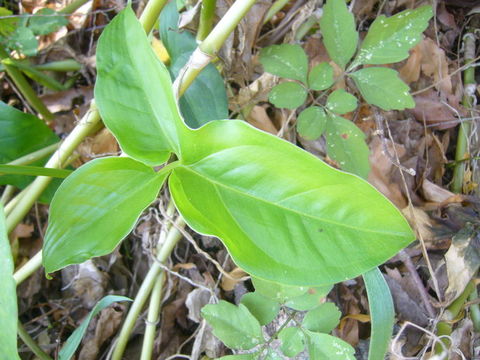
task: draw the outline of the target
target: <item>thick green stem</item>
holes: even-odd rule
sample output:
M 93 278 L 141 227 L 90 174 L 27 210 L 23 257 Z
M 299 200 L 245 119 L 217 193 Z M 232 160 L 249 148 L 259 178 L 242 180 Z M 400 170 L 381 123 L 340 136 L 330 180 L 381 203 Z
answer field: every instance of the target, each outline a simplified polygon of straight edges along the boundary
M 48 168 L 61 168 L 63 164 L 69 157 L 82 140 L 95 129 L 100 120 L 100 117 L 93 101 L 87 114 L 83 117 L 73 131 L 69 135 L 50 159 L 45 166 Z M 10 233 L 28 212 L 36 200 L 52 180 L 50 177 L 41 176 L 36 178 L 27 191 L 6 219 L 7 232 Z
M 44 120 L 48 122 L 53 120 L 54 116 L 46 107 L 37 95 L 26 79 L 22 72 L 13 66 L 4 63 L 4 66 L 7 73 L 13 81 L 22 95 L 23 95 L 29 104 L 42 116 Z M 0 47 L 0 60 L 4 61 L 9 59 L 8 53 L 4 49 Z
M 147 34 L 152 30 L 156 22 L 161 11 L 168 1 L 169 0 L 149 0 L 139 20 Z
M 200 43 L 207 37 L 210 32 L 212 28 L 215 14 L 216 0 L 202 0 L 201 10 L 200 17 L 199 25 L 196 38 L 198 43 Z
M 464 309 L 465 303 L 469 296 L 475 288 L 475 285 L 473 281 L 470 281 L 466 287 L 463 292 L 458 298 L 453 301 L 445 311 L 442 317 L 442 321 L 438 322 L 436 335 L 439 336 L 450 336 L 452 332 L 452 327 L 451 323 L 459 315 L 460 311 Z M 444 349 L 441 343 L 437 343 L 435 347 L 435 353 L 438 354 L 442 353 Z M 440 340 L 445 346 L 448 350 L 451 344 L 450 340 L 446 337 L 445 337 Z
M 27 331 L 23 328 L 23 326 L 19 321 L 17 327 L 18 334 L 23 342 L 36 356 L 37 357 L 42 360 L 52 360 L 52 358 L 45 353 L 36 343 L 30 336 Z
M 57 150 L 60 146 L 62 142 L 58 142 L 51 145 L 45 147 L 41 149 L 28 154 L 14 160 L 6 164 L 9 165 L 28 165 L 34 162 L 43 158 Z
M 13 277 L 15 281 L 17 286 L 25 280 L 35 272 L 35 271 L 41 267 L 42 263 L 42 251 L 40 251 L 36 254 L 26 263 L 18 270 L 14 273 Z
M 140 360 L 149 360 L 152 358 L 153 348 L 154 343 L 157 324 L 159 320 L 159 316 L 161 305 L 162 293 L 162 289 L 165 278 L 165 274 L 163 271 L 157 278 L 154 285 L 150 299 L 148 310 L 147 320 L 146 324 Z
M 185 68 L 181 71 L 181 75 L 175 81 L 175 86 L 178 90 L 178 94 L 182 95 L 191 84 L 201 71 L 216 55 L 225 41 L 241 20 L 254 4 L 256 0 L 237 0 L 230 8 L 211 32 L 193 53 L 188 62 Z
M 75 0 L 66 6 L 61 10 L 57 13 L 62 14 L 69 15 L 75 12 L 76 10 L 89 1 L 90 0 Z
M 4 190 L 1 197 L 0 202 L 4 207 L 7 203 L 12 197 L 15 191 L 15 187 L 11 185 L 7 185 Z
M 45 71 L 66 72 L 77 71 L 81 70 L 82 66 L 80 63 L 72 59 L 65 59 L 67 60 L 56 61 L 42 64 L 32 65 L 33 68 L 40 71 Z
M 162 270 L 162 265 L 170 255 L 173 249 L 182 236 L 181 232 L 177 229 L 184 227 L 185 223 L 180 216 L 167 234 L 165 242 L 162 246 L 157 256 L 156 260 L 149 270 L 138 292 L 126 318 L 124 322 L 112 356 L 112 360 L 121 360 L 128 341 L 129 337 L 137 319 L 149 296 L 155 283 L 159 276 Z
M 470 307 L 470 313 L 474 328 L 477 333 L 480 332 L 480 307 L 478 303 L 473 303 Z M 469 296 L 469 301 L 478 301 L 478 293 L 477 288 L 478 287 L 474 286 L 473 290 Z
M 456 193 L 461 193 L 462 191 L 464 179 L 464 174 L 467 164 L 463 160 L 469 157 L 468 143 L 471 130 L 471 121 L 462 121 L 459 126 L 455 157 L 456 163 L 454 170 L 452 186 L 451 187 L 452 191 Z M 465 93 L 463 97 L 463 106 L 470 110 L 470 117 L 472 118 L 475 116 L 472 112 L 472 97 L 474 94 L 476 89 L 475 84 L 475 67 L 468 67 L 464 72 L 464 88 Z M 464 37 L 465 59 L 465 64 L 470 64 L 475 57 L 475 36 L 468 32 Z

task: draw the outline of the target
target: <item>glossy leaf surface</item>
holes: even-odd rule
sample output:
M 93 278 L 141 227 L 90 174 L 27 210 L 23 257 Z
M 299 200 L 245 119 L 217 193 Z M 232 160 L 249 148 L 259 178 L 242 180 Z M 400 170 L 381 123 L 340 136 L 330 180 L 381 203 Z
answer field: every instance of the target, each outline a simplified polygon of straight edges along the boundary
M 371 321 L 371 335 L 369 349 L 369 360 L 383 360 L 388 350 L 389 345 L 393 332 L 393 328 L 395 321 L 395 313 L 392 296 L 389 288 L 382 274 L 377 267 L 364 274 L 363 275 L 367 291 Z
M 282 44 L 280 45 L 272 45 L 261 50 L 260 55 L 260 59 L 265 71 L 283 78 L 297 80 L 307 83 L 308 59 L 302 47 L 298 45 L 286 44 Z
M 96 316 L 99 312 L 110 305 L 115 302 L 128 301 L 132 301 L 131 299 L 123 296 L 108 295 L 101 299 L 95 306 L 82 323 L 69 337 L 62 348 L 59 353 L 59 360 L 69 360 L 74 357 L 75 352 L 80 344 L 83 337 L 92 318 Z
M 113 19 L 103 32 L 98 42 L 97 55 L 97 66 L 98 74 L 95 90 L 95 97 L 104 123 L 116 137 L 123 151 L 133 158 L 150 165 L 159 165 L 166 161 L 171 152 L 178 150 L 178 132 L 184 125 L 179 113 L 171 87 L 172 85 L 169 72 L 156 56 L 152 50 L 143 29 L 129 6 Z
M 358 102 L 356 97 L 342 89 L 337 89 L 330 94 L 327 99 L 326 107 L 331 111 L 338 114 L 344 114 L 353 111 L 357 108 L 357 104 Z
M 321 62 L 323 63 L 318 64 L 311 69 L 308 75 L 308 85 L 310 89 L 318 91 L 327 89 L 334 84 L 334 72 L 332 66 L 325 62 Z
M 203 307 L 201 311 L 202 315 L 208 323 L 213 329 L 213 334 L 217 337 L 230 348 L 246 350 L 250 349 L 264 341 L 260 325 L 257 320 L 248 310 L 243 304 L 237 306 L 222 300 L 217 304 L 210 304 Z
M 299 134 L 303 137 L 308 140 L 314 140 L 320 137 L 324 132 L 326 128 L 327 120 L 327 116 L 324 110 L 320 107 L 315 106 L 311 106 L 304 110 L 300 113 L 297 119 L 297 130 Z
M 255 288 L 256 292 L 266 297 L 282 304 L 291 299 L 301 296 L 307 292 L 308 288 L 307 286 L 298 286 L 286 285 L 282 283 L 275 282 L 262 279 L 252 276 L 252 282 Z
M 415 108 L 415 103 L 412 97 L 409 93 L 409 87 L 399 77 L 397 71 L 384 67 L 368 67 L 350 74 L 365 100 L 369 103 L 377 106 L 385 110 L 402 110 L 406 108 Z
M 320 20 L 320 27 L 323 37 L 324 44 L 331 59 L 337 64 L 343 68 L 350 60 L 356 51 L 358 40 L 358 33 L 356 29 L 353 13 L 350 13 L 344 0 L 328 0 L 323 8 L 323 14 Z
M 335 114 L 330 114 L 326 132 L 327 148 L 327 155 L 337 162 L 341 169 L 352 173 L 366 179 L 370 170 L 369 159 L 369 149 L 365 141 L 365 135 L 353 122 Z
M 305 346 L 304 340 L 304 336 L 302 332 L 299 328 L 295 327 L 286 327 L 280 331 L 278 337 L 281 342 L 281 346 L 280 347 L 283 353 L 290 358 L 295 357 L 299 353 L 304 350 Z
M 388 18 L 383 15 L 377 17 L 370 27 L 368 32 L 354 61 L 353 66 L 364 64 L 387 64 L 401 61 L 407 58 L 409 54 L 409 50 L 415 46 L 422 38 L 422 32 L 427 28 L 429 20 L 433 15 L 431 6 L 425 5 L 413 10 L 406 10 Z
M 279 303 L 264 296 L 257 292 L 253 292 L 251 293 L 247 293 L 241 298 L 241 303 L 246 306 L 252 315 L 259 321 L 260 325 L 265 325 L 270 323 L 277 315 L 280 309 Z
M 5 360 L 9 359 L 16 360 L 20 359 L 17 352 L 17 307 L 16 284 L 13 278 L 14 265 L 9 240 L 7 234 L 3 207 L 0 203 L 0 272 L 2 275 L 2 290 L 0 293 L 0 324 L 2 324 L 2 330 L 0 333 L 0 350 L 1 348 L 0 358 Z
M 383 262 L 415 238 L 407 222 L 395 207 L 369 184 L 357 177 L 335 170 L 312 155 L 287 142 L 257 130 L 243 122 L 230 120 L 211 122 L 190 134 L 184 145 L 182 163 L 173 170 L 169 180 L 170 188 L 175 204 L 188 224 L 198 232 L 217 236 L 223 241 L 236 263 L 243 269 L 257 277 L 293 285 L 326 285 L 359 275 Z
M 351 345 L 337 337 L 325 334 L 311 332 L 307 330 L 308 348 L 310 360 L 355 360 L 354 353 L 355 351 Z
M 156 197 L 167 174 L 154 173 L 153 169 L 141 163 L 129 158 L 110 157 L 93 160 L 77 170 L 64 181 L 55 195 L 50 208 L 49 225 L 45 238 L 43 250 L 43 263 L 47 273 L 55 271 L 68 265 L 80 263 L 92 257 L 104 255 L 110 253 L 131 230 L 142 212 Z
M 308 312 L 303 319 L 302 326 L 311 331 L 325 333 L 329 333 L 339 324 L 341 313 L 335 304 L 331 302 L 327 302 L 322 304 L 318 307 Z
M 189 87 L 179 101 L 180 109 L 186 123 L 193 128 L 197 128 L 211 120 L 224 119 L 228 118 L 228 104 L 224 81 L 217 69 L 213 64 L 209 64 L 202 71 Z M 161 39 L 171 58 L 171 64 L 169 68 L 173 78 L 177 77 L 181 69 L 186 63 L 192 53 L 198 45 L 193 35 L 187 31 L 178 29 L 178 22 L 179 16 L 176 7 L 176 3 L 173 1 L 166 5 L 159 19 Z
M 298 107 L 304 103 L 307 97 L 307 90 L 301 85 L 295 82 L 284 82 L 280 84 L 273 87 L 269 95 L 269 101 L 277 107 L 282 108 L 294 109 Z

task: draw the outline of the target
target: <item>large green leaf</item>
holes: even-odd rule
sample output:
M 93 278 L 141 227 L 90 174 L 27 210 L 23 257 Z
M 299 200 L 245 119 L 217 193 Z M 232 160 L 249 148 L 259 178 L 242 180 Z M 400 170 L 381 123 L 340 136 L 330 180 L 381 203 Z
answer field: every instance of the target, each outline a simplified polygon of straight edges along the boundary
M 235 349 L 248 350 L 263 342 L 263 337 L 260 324 L 257 320 L 249 311 L 245 305 L 241 304 L 237 306 L 222 300 L 217 304 L 210 304 L 203 307 L 201 311 L 202 315 L 213 329 L 213 334 L 217 337 L 229 347 Z
M 356 30 L 354 16 L 350 13 L 344 0 L 328 0 L 323 9 L 323 14 L 320 20 L 320 27 L 323 37 L 324 44 L 331 59 L 336 63 L 343 68 L 350 60 L 356 51 L 358 40 L 358 33 Z
M 95 256 L 109 254 L 132 229 L 141 213 L 156 197 L 166 177 L 166 173 L 157 173 L 151 168 L 130 158 L 109 157 L 94 160 L 84 165 L 67 178 L 62 184 L 55 195 L 50 208 L 49 223 L 43 246 L 43 262 L 47 274 L 71 264 L 80 263 Z
M 25 113 L 7 105 L 0 101 L 0 163 L 4 164 L 9 162 L 59 141 L 59 139 L 47 125 L 41 120 L 33 115 Z M 23 189 L 33 181 L 32 177 L 17 175 L 0 175 L 0 185 L 13 185 Z M 46 191 L 39 199 L 42 202 L 50 202 L 52 196 L 61 182 L 61 180 L 55 180 L 49 186 Z M 45 164 L 46 158 L 32 163 L 31 165 L 41 166 Z
M 341 169 L 352 173 L 366 179 L 370 171 L 369 158 L 369 149 L 365 141 L 365 134 L 352 122 L 340 116 L 330 113 L 328 117 L 326 136 L 327 144 L 327 155 L 337 162 Z
M 341 313 L 335 304 L 331 302 L 327 302 L 322 304 L 318 307 L 308 312 L 305 316 L 302 322 L 302 326 L 311 331 L 325 333 L 329 333 L 339 324 Z
M 393 328 L 395 321 L 395 314 L 393 302 L 390 290 L 382 274 L 378 268 L 374 268 L 363 275 L 368 297 L 371 321 L 371 336 L 369 348 L 369 360 L 384 360 L 393 332 Z
M 301 46 L 289 44 L 282 44 L 280 45 L 272 45 L 261 50 L 260 55 L 260 59 L 265 71 L 283 78 L 298 80 L 307 83 L 308 60 L 307 56 Z
M 284 355 L 289 356 L 287 357 L 293 358 L 299 353 L 304 350 L 305 347 L 304 336 L 303 332 L 297 327 L 287 327 L 282 329 L 278 335 L 278 338 L 281 342 L 281 349 Z
M 213 121 L 198 130 L 190 132 L 184 143 L 182 164 L 174 169 L 169 180 L 170 188 L 175 204 L 189 225 L 198 232 L 217 236 L 222 239 L 236 263 L 248 272 L 258 277 L 292 285 L 321 285 L 333 283 L 357 276 L 383 262 L 413 240 L 414 236 L 408 224 L 399 211 L 381 194 L 360 178 L 334 169 L 310 154 L 285 141 L 257 130 L 242 121 Z
M 0 205 L 0 272 L 2 275 L 2 290 L 0 293 L 0 324 L 2 324 L 2 330 L 0 333 L 0 359 L 9 360 L 13 360 L 20 359 L 17 352 L 17 308 L 16 285 L 13 276 L 14 264 L 6 229 L 3 206 Z
M 228 118 L 228 103 L 224 81 L 217 69 L 213 64 L 209 64 L 202 71 L 189 87 L 179 101 L 180 109 L 185 120 L 188 125 L 193 128 L 197 128 L 211 120 L 224 119 Z M 179 17 L 175 2 L 171 1 L 163 10 L 160 17 L 160 33 L 162 41 L 168 52 L 171 59 L 171 65 L 169 69 L 174 78 L 178 76 L 179 72 L 186 63 L 192 53 L 198 45 L 193 35 L 187 31 L 179 30 L 177 25 Z
M 95 98 L 105 125 L 112 131 L 124 151 L 133 158 L 151 165 L 158 165 L 166 161 L 171 152 L 178 152 L 179 132 L 185 126 L 180 116 L 172 90 L 171 78 L 168 71 L 151 49 L 145 33 L 129 6 L 115 17 L 103 32 L 98 42 L 97 55 L 97 66 L 98 74 L 95 90 Z
M 128 301 L 132 301 L 131 299 L 123 296 L 108 295 L 103 298 L 99 301 L 88 315 L 82 322 L 82 323 L 69 337 L 62 348 L 59 353 L 59 360 L 70 360 L 74 355 L 83 337 L 92 318 L 96 316 L 99 312 L 110 305 L 115 302 Z
M 369 103 L 377 106 L 385 110 L 402 110 L 406 108 L 415 108 L 415 103 L 413 98 L 409 93 L 409 87 L 399 77 L 397 72 L 392 69 L 384 67 L 368 67 L 350 74 L 365 100 Z
M 321 333 L 316 333 L 306 330 L 309 358 L 311 360 L 355 360 L 354 353 L 355 351 L 351 345 L 339 338 L 329 335 Z
M 429 20 L 433 15 L 432 9 L 430 5 L 426 5 L 413 10 L 406 10 L 388 18 L 383 15 L 377 17 L 371 25 L 367 34 L 362 44 L 357 56 L 352 64 L 352 68 L 361 64 L 384 64 L 397 62 L 406 59 L 409 55 L 409 50 L 415 46 L 421 39 L 423 31 L 427 28 Z

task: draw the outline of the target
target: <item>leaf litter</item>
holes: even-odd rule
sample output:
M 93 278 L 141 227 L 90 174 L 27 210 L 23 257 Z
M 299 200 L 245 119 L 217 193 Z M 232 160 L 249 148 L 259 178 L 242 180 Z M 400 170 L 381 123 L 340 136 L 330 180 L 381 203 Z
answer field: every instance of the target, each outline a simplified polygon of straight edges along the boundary
M 462 39 L 468 25 L 477 15 L 472 1 L 437 1 L 436 24 L 431 22 L 421 42 L 411 50 L 409 58 L 395 65 L 415 96 L 416 108 L 406 111 L 382 111 L 380 124 L 374 120 L 376 111 L 369 104 L 362 104 L 349 116 L 365 133 L 370 152 L 370 182 L 405 213 L 420 240 L 381 267 L 393 295 L 397 316 L 396 333 L 391 345 L 392 358 L 431 356 L 436 322 L 442 320 L 442 314 L 462 293 L 470 280 L 476 283 L 479 264 L 480 214 L 478 159 L 466 161 L 465 181 L 470 192 L 456 195 L 450 189 L 458 126 L 463 121 L 472 121 L 474 125 L 469 138 L 473 158 L 478 155 L 478 108 L 467 109 L 460 103 L 465 89 L 461 76 L 463 62 Z M 168 200 L 168 194 L 162 194 L 161 198 L 145 212 L 133 234 L 112 254 L 64 270 L 48 282 L 39 271 L 18 288 L 20 319 L 30 333 L 52 356 L 100 298 L 112 293 L 133 297 L 153 260 L 156 239 L 163 226 L 172 222 L 162 205 Z M 264 0 L 258 2 L 222 48 L 217 65 L 226 81 L 231 115 L 245 120 L 264 131 L 280 135 L 327 161 L 325 139 L 309 141 L 298 137 L 294 126 L 298 112 L 278 109 L 268 102 L 268 91 L 279 82 L 275 77 L 262 71 L 258 55 L 262 47 L 286 42 L 302 46 L 308 55 L 310 67 L 323 62 L 333 64 L 336 78 L 342 72 L 328 56 L 316 23 L 298 39 L 301 26 L 321 8 L 321 1 L 289 1 L 269 22 L 262 22 L 272 2 Z M 232 262 L 218 240 L 190 234 L 200 247 L 196 249 L 187 241 L 181 241 L 167 264 L 169 270 L 162 297 L 162 310 L 154 349 L 155 359 L 175 358 L 175 354 L 184 354 L 193 359 L 220 357 L 230 352 L 212 335 L 212 331 L 199 314 L 199 308 L 216 298 L 238 303 L 243 294 L 252 290 L 252 284 Z M 95 74 L 94 49 L 101 30 L 124 5 L 124 1 L 90 0 L 69 18 L 70 24 L 48 36 L 41 36 L 40 53 L 31 60 L 39 64 L 72 56 L 84 65 L 69 90 L 54 92 L 34 83 L 35 89 L 56 117 L 51 126 L 60 137 L 71 131 L 92 97 L 91 90 Z M 343 319 L 333 333 L 355 347 L 359 360 L 367 357 L 365 350 L 370 334 L 366 293 L 361 278 L 336 285 L 328 298 L 339 306 Z M 106 359 L 126 311 L 126 304 L 105 309 L 88 328 L 77 359 Z M 39 249 L 46 224 L 48 209 L 47 205 L 37 205 L 17 228 L 11 242 L 17 268 Z M 449 359 L 478 357 L 479 345 L 470 307 L 478 305 L 478 298 L 466 303 L 453 321 L 452 348 Z M 410 2 L 385 2 L 374 0 L 353 1 L 353 12 L 360 26 L 361 39 L 377 14 L 393 15 L 410 7 Z M 78 148 L 74 167 L 96 157 L 116 154 L 120 151 L 111 134 L 101 129 Z M 1 100 L 23 110 L 30 110 L 11 82 L 3 82 Z M 125 358 L 137 358 L 147 315 L 143 314 L 137 322 Z M 22 1 L 24 12 L 32 14 L 46 5 L 60 10 L 67 1 L 36 1 Z M 224 14 L 231 2 L 218 0 L 217 19 Z M 187 27 L 194 30 L 197 25 L 193 12 Z M 339 82 L 339 88 L 349 89 L 349 80 Z M 73 75 L 67 72 L 58 80 L 65 81 Z M 132 1 L 139 11 L 144 2 Z M 25 359 L 31 358 L 27 352 L 21 352 Z

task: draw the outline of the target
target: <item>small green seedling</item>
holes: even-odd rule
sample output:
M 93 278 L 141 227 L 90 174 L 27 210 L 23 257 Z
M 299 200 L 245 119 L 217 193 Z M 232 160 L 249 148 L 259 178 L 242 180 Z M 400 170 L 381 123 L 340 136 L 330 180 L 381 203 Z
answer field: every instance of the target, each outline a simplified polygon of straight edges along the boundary
M 48 8 L 39 9 L 34 15 L 13 17 L 13 13 L 5 7 L 0 7 L 0 16 L 5 18 L 0 19 L 0 45 L 8 51 L 16 51 L 20 54 L 28 56 L 36 56 L 39 44 L 36 36 L 41 35 L 46 35 L 56 31 L 61 27 L 67 25 L 68 21 L 65 16 L 59 15 L 53 10 Z
M 254 278 L 253 281 L 256 291 L 243 296 L 238 306 L 221 300 L 218 304 L 206 305 L 202 310 L 202 315 L 213 329 L 213 333 L 228 347 L 237 351 L 242 351 L 242 354 L 226 356 L 219 359 L 246 359 L 250 360 L 265 359 L 281 359 L 280 355 L 293 359 L 305 350 L 309 359 L 354 360 L 354 349 L 346 342 L 329 334 L 339 323 L 341 314 L 336 305 L 330 302 L 325 302 L 325 297 L 333 286 L 315 287 L 299 287 L 277 284 Z M 276 330 L 272 336 L 265 338 L 262 326 L 267 325 L 276 319 L 281 309 L 288 318 L 276 326 Z M 278 347 L 272 344 L 277 339 Z
M 314 140 L 323 135 L 326 139 L 328 156 L 337 162 L 340 168 L 366 178 L 370 169 L 368 160 L 369 152 L 364 133 L 352 122 L 340 116 L 356 110 L 358 102 L 356 97 L 343 89 L 333 89 L 338 82 L 346 77 L 352 79 L 360 93 L 366 102 L 386 110 L 402 110 L 406 108 L 413 108 L 415 104 L 408 87 L 399 77 L 395 70 L 385 67 L 368 67 L 354 71 L 361 65 L 373 65 L 394 63 L 408 58 L 408 51 L 418 43 L 433 14 L 430 6 L 423 6 L 413 10 L 407 10 L 388 18 L 382 15 L 375 19 L 357 52 L 358 36 L 353 15 L 349 12 L 344 0 L 328 0 L 325 6 L 320 26 L 324 44 L 330 57 L 343 73 L 335 78 L 333 68 L 329 63 L 323 62 L 308 70 L 308 57 L 299 45 L 284 44 L 270 46 L 261 50 L 260 59 L 265 71 L 289 80 L 281 83 L 271 90 L 269 97 L 271 103 L 280 108 L 296 109 L 305 103 L 309 93 L 314 98 L 313 105 L 301 111 L 297 119 L 297 132 L 306 139 Z M 324 104 L 320 101 L 325 98 Z

